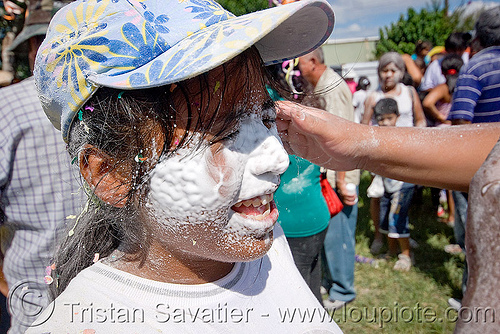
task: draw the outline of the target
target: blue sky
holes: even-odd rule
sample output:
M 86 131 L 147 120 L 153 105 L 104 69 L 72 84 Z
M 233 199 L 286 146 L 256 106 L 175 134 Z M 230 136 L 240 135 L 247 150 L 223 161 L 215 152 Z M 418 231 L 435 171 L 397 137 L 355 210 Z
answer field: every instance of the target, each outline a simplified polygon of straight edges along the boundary
M 406 16 L 407 8 L 412 7 L 418 10 L 430 6 L 432 0 L 327 0 L 332 6 L 335 12 L 336 18 L 335 28 L 330 38 L 335 39 L 366 37 L 378 36 L 379 28 L 390 25 L 390 23 L 397 21 L 402 13 Z M 449 0 L 449 6 L 451 11 L 460 6 L 466 4 L 473 7 L 480 5 L 483 1 Z M 484 2 L 489 4 L 494 3 L 500 4 L 500 0 L 490 0 Z

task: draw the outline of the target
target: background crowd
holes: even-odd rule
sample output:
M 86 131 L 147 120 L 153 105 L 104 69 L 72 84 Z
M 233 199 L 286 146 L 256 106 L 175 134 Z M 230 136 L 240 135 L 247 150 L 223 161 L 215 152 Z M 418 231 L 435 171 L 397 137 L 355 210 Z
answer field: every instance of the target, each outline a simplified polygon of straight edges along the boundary
M 337 116 L 373 126 L 430 127 L 444 128 L 452 125 L 500 121 L 500 113 L 498 106 L 500 99 L 500 89 L 499 60 L 494 58 L 498 53 L 500 33 L 500 9 L 496 7 L 479 19 L 474 32 L 454 32 L 447 36 L 444 46 L 434 46 L 428 40 L 416 43 L 414 55 L 387 52 L 378 59 L 379 86 L 371 91 L 369 79 L 361 75 L 354 86 L 352 76 L 336 72 L 324 64 L 324 57 L 321 49 L 299 58 L 297 75 L 302 76 L 312 87 L 313 96 L 318 100 L 319 107 Z M 301 170 L 293 169 L 291 176 L 284 179 L 283 190 L 287 187 L 295 190 L 295 202 L 281 198 L 281 192 L 276 196 L 279 207 L 287 211 L 286 217 L 279 218 L 291 243 L 292 254 L 304 254 L 305 250 L 309 251 L 309 271 L 306 275 L 323 267 L 321 283 L 322 299 L 325 308 L 338 309 L 355 299 L 354 278 L 354 262 L 390 261 L 395 257 L 394 270 L 409 271 L 415 263 L 412 248 L 419 247 L 418 241 L 411 239 L 408 214 L 411 206 L 421 206 L 423 187 L 374 175 L 366 194 L 370 201 L 370 214 L 374 229 L 374 237 L 370 248 L 373 258 L 355 256 L 355 235 L 357 216 L 357 205 L 345 190 L 348 183 L 359 184 L 359 174 L 347 180 L 344 175 L 358 172 L 327 171 L 328 179 L 344 205 L 343 210 L 331 218 L 325 233 L 314 234 L 316 239 L 310 243 L 324 240 L 322 255 L 316 247 L 305 246 L 308 242 L 299 243 L 303 248 L 293 246 L 297 241 L 297 234 L 287 232 L 287 227 L 291 224 L 309 225 L 310 218 L 302 213 L 310 203 L 302 203 L 313 199 L 313 194 L 319 194 L 320 176 L 313 174 L 309 184 L 316 183 L 316 190 L 298 186 L 302 176 L 309 171 L 305 167 Z M 446 253 L 455 254 L 465 252 L 465 230 L 467 215 L 467 192 L 430 188 L 433 212 L 437 224 L 444 223 L 453 228 L 455 242 L 444 247 Z M 449 298 L 448 304 L 457 310 L 461 307 L 461 298 Z M 467 280 L 467 267 L 466 261 L 461 288 L 465 294 Z M 312 289 L 316 291 L 320 280 L 309 283 Z M 313 233 L 303 229 L 303 237 L 311 237 Z M 284 67 L 285 74 L 290 76 L 290 68 Z M 291 165 L 299 158 L 291 156 Z M 412 221 L 412 225 L 418 225 L 418 221 Z M 422 211 L 422 216 L 429 214 Z M 417 214 L 413 219 L 419 219 Z
M 35 318 L 28 316 L 48 304 L 47 282 L 50 278 L 51 262 L 56 240 L 66 226 L 75 222 L 84 202 L 77 182 L 60 135 L 47 120 L 39 104 L 33 81 L 29 78 L 13 85 L 12 63 L 16 53 L 29 55 L 32 70 L 34 56 L 44 37 L 51 17 L 65 3 L 44 0 L 40 1 L 4 1 L 6 11 L 14 21 L 23 17 L 22 28 L 5 37 L 2 44 L 2 75 L 4 88 L 0 89 L 0 118 L 0 156 L 1 248 L 3 257 L 2 320 L 0 332 L 22 333 Z M 435 46 L 427 41 L 418 42 L 412 55 L 389 52 L 380 57 L 378 66 L 379 86 L 374 88 L 367 77 L 338 73 L 326 65 L 321 48 L 292 61 L 268 68 L 277 82 L 267 88 L 274 100 L 291 99 L 308 106 L 313 106 L 348 120 L 372 126 L 413 127 L 432 127 L 443 128 L 464 123 L 500 122 L 500 6 L 483 15 L 473 32 L 454 32 L 448 36 L 444 46 Z M 373 258 L 358 257 L 355 252 L 359 201 L 361 171 L 326 170 L 298 156 L 290 155 L 290 165 L 275 196 L 280 213 L 279 221 L 287 237 L 297 267 L 313 292 L 328 310 L 337 309 L 355 300 L 355 262 L 389 261 L 394 270 L 408 272 L 416 264 L 412 250 L 420 245 L 411 236 L 409 211 L 412 206 L 421 204 L 423 187 L 373 174 L 367 193 L 374 233 L 370 248 Z M 432 189 L 433 213 L 437 224 L 445 223 L 453 228 L 455 239 L 445 250 L 450 253 L 464 252 L 468 197 L 467 193 L 445 189 Z M 27 283 L 36 293 L 30 301 L 31 312 L 25 312 L 16 295 Z M 450 298 L 449 304 L 459 310 L 461 301 L 457 298 Z M 467 274 L 464 270 L 462 289 L 466 292 Z M 9 299 L 10 324 L 7 315 L 7 295 Z M 324 191 L 325 184 L 333 189 L 334 193 Z M 61 194 L 76 194 L 63 199 Z

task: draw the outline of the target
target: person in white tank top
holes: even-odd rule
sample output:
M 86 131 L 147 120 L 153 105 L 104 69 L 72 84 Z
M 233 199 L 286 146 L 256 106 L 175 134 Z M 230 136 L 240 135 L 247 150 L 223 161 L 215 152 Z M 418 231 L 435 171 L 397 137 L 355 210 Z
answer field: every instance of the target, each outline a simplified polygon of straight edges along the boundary
M 372 122 L 373 112 L 373 108 L 380 99 L 386 97 L 391 97 L 397 101 L 400 114 L 398 121 L 397 126 L 410 126 L 426 127 L 426 121 L 420 101 L 414 88 L 405 85 L 401 83 L 405 69 L 404 60 L 397 52 L 388 52 L 381 57 L 379 61 L 378 72 L 380 85 L 379 89 L 368 96 L 365 102 L 365 112 L 361 124 L 376 124 L 376 122 Z
M 397 103 L 400 115 L 396 124 L 397 127 L 426 127 L 426 121 L 424 112 L 416 91 L 413 87 L 407 86 L 401 83 L 405 70 L 405 66 L 403 58 L 397 52 L 387 52 L 379 60 L 378 72 L 380 85 L 378 90 L 371 93 L 367 98 L 365 102 L 365 111 L 361 123 L 376 125 L 377 123 L 373 118 L 375 105 L 381 98 L 393 98 Z M 369 250 L 374 254 L 379 253 L 383 243 L 383 236 L 379 231 L 379 217 L 380 197 L 371 197 L 370 202 L 370 212 L 375 228 L 375 237 Z

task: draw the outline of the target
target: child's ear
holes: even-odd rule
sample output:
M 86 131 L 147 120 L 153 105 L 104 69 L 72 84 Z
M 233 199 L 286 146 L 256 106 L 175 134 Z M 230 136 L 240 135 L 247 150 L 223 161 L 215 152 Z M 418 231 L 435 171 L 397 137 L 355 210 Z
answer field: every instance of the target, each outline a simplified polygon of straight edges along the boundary
M 116 166 L 116 161 L 107 154 L 91 145 L 86 145 L 79 157 L 79 161 L 80 171 L 83 177 L 93 190 L 96 196 L 106 203 L 116 207 L 122 207 L 126 204 L 127 196 L 131 188 L 130 177 L 127 177 L 129 169 L 122 164 Z

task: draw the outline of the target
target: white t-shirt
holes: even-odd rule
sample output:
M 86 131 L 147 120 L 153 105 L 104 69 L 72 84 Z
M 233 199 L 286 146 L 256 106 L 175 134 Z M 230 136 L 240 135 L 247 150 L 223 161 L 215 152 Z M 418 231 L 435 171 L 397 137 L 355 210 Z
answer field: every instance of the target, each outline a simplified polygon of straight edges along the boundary
M 275 229 L 275 240 L 268 254 L 261 259 L 245 263 L 236 263 L 230 274 L 215 282 L 196 285 L 171 284 L 145 279 L 111 267 L 99 262 L 79 273 L 70 283 L 67 288 L 42 314 L 34 324 L 45 322 L 38 326 L 30 328 L 27 333 L 80 333 L 87 329 L 106 334 L 123 333 L 285 333 L 343 333 L 318 302 L 295 267 L 292 256 L 281 228 L 278 225 Z
M 446 78 L 442 73 L 441 67 L 441 63 L 440 59 L 436 59 L 428 66 L 422 79 L 419 89 L 422 91 L 426 91 L 446 82 Z
M 355 92 L 354 92 L 352 100 L 353 105 L 354 109 L 354 120 L 356 123 L 360 123 L 363 117 L 364 113 L 364 104 L 368 94 L 369 93 L 365 90 L 362 89 Z
M 398 83 L 399 94 L 395 96 L 385 94 L 380 90 L 373 92 L 375 100 L 374 101 L 375 105 L 380 99 L 389 97 L 394 99 L 397 103 L 400 115 L 396 123 L 396 126 L 401 127 L 414 127 L 414 117 L 413 106 L 412 91 L 409 86 L 407 86 L 401 83 Z M 373 123 L 376 124 L 376 122 Z

